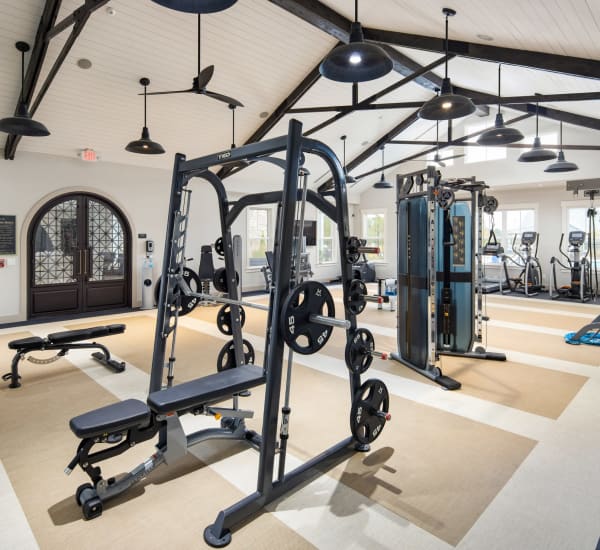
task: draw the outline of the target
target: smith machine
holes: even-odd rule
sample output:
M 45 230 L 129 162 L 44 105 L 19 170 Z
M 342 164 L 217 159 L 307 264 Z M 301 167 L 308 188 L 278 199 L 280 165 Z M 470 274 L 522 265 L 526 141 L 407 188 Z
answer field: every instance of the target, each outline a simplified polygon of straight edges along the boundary
M 259 459 L 256 491 L 218 514 L 214 523 L 204 530 L 204 539 L 210 546 L 219 547 L 230 543 L 232 529 L 261 510 L 268 503 L 347 458 L 356 451 L 367 451 L 389 419 L 389 396 L 385 385 L 378 379 L 360 380 L 376 354 L 372 334 L 356 325 L 356 315 L 365 308 L 364 286 L 352 280 L 353 255 L 373 250 L 358 246 L 349 233 L 346 189 L 343 168 L 333 152 L 321 142 L 302 137 L 302 124 L 292 119 L 288 135 L 191 160 L 178 153 L 175 160 L 162 271 L 158 308 L 148 402 L 130 399 L 72 418 L 69 426 L 81 440 L 76 455 L 66 469 L 67 474 L 79 464 L 93 482 L 79 487 L 75 495 L 86 520 L 101 515 L 103 502 L 125 491 L 161 464 L 170 464 L 184 456 L 192 446 L 208 439 L 222 438 L 244 440 L 259 450 Z M 325 345 L 334 327 L 346 329 L 346 358 L 352 404 L 350 414 L 350 436 L 291 471 L 285 471 L 290 409 L 289 402 L 293 352 L 304 354 L 315 353 Z M 185 248 L 191 190 L 186 187 L 193 177 L 205 179 L 218 195 L 227 297 L 218 297 L 192 291 L 185 278 Z M 231 227 L 245 207 L 269 203 L 279 204 L 276 228 L 273 281 L 268 307 L 240 300 L 236 282 Z M 226 346 L 227 361 L 218 364 L 218 372 L 173 386 L 177 317 L 192 310 L 199 300 L 214 300 L 228 306 L 226 328 L 232 339 Z M 333 298 L 325 286 L 315 281 L 298 282 L 304 205 L 308 201 L 333 220 L 338 230 L 345 319 L 336 319 Z M 208 168 L 230 162 L 249 161 L 279 161 L 269 155 L 285 151 L 283 191 L 249 195 L 229 203 L 223 181 Z M 135 444 L 158 435 L 155 454 L 125 475 L 104 479 L 96 463 L 122 453 Z M 243 307 L 257 307 L 268 310 L 264 367 L 254 365 L 242 333 Z M 320 156 L 330 168 L 335 185 L 333 192 L 321 195 L 307 188 L 307 171 L 302 168 L 304 153 Z M 240 410 L 237 402 L 247 390 L 266 384 L 261 434 L 245 428 L 244 419 L 254 416 L 252 412 Z M 188 434 L 184 433 L 179 417 L 188 413 L 221 417 L 221 426 Z M 285 343 L 289 347 L 284 404 L 279 407 L 283 380 Z M 229 397 L 234 400 L 231 409 L 217 405 Z M 94 444 L 104 444 L 102 449 L 91 453 Z
M 483 311 L 481 282 L 483 278 L 482 250 L 482 210 L 494 202 L 484 193 L 488 186 L 472 178 L 445 181 L 432 166 L 426 170 L 397 176 L 398 268 L 398 353 L 391 353 L 392 358 L 450 390 L 460 389 L 460 382 L 444 375 L 438 365 L 440 355 L 455 355 L 472 358 L 503 361 L 507 359 L 504 354 L 487 352 L 483 346 L 483 322 L 488 320 Z

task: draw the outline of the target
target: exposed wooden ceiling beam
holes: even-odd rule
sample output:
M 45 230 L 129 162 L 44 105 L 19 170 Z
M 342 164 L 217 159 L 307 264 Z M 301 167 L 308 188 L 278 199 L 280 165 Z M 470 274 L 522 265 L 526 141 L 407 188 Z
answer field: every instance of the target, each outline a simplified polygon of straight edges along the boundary
M 453 144 L 458 145 L 467 140 L 477 136 L 485 131 L 483 128 L 482 130 L 469 134 L 451 142 L 441 142 L 432 147 L 383 166 L 383 171 L 412 160 L 415 160 L 427 154 L 447 147 Z M 532 116 L 531 114 L 525 114 L 509 120 L 505 123 L 508 125 L 516 123 Z M 368 176 L 381 171 L 382 167 L 377 168 L 355 176 L 358 179 Z M 389 144 L 392 140 L 388 140 Z
M 69 16 L 54 27 L 60 5 L 60 0 L 46 0 L 28 67 L 25 85 L 26 93 L 25 97 L 29 107 L 29 111 L 31 115 L 35 113 L 76 40 L 82 31 L 92 13 L 106 4 L 110 0 L 87 0 Z M 71 33 L 68 37 L 34 100 L 32 99 L 46 55 L 50 39 L 71 26 Z M 14 135 L 8 135 L 3 152 L 5 159 L 13 159 L 22 136 Z
M 346 165 L 346 170 L 349 172 L 366 160 L 383 146 L 396 136 L 409 127 L 418 119 L 418 110 L 416 110 L 398 124 L 392 129 L 368 147 Z M 327 191 L 333 186 L 333 182 L 332 178 L 329 178 L 319 186 L 318 191 L 321 192 Z
M 560 55 L 543 52 L 524 50 L 453 40 L 448 40 L 448 51 L 458 56 L 497 63 L 509 64 L 581 77 L 596 79 L 600 79 L 600 60 Z M 378 29 L 364 28 L 364 39 L 409 48 L 444 53 L 444 38 L 422 36 L 392 31 Z
M 467 142 L 455 140 L 450 142 L 446 141 L 439 142 L 440 148 L 443 144 L 444 147 L 499 147 L 519 149 L 530 149 L 532 144 L 524 143 L 516 143 L 492 145 L 488 144 L 484 145 L 476 142 Z M 561 148 L 565 150 L 600 150 L 600 145 L 569 145 L 565 144 L 561 145 L 551 145 L 544 143 L 543 148 L 560 150 Z M 387 143 L 393 145 L 437 146 L 438 142 L 430 140 L 392 140 Z

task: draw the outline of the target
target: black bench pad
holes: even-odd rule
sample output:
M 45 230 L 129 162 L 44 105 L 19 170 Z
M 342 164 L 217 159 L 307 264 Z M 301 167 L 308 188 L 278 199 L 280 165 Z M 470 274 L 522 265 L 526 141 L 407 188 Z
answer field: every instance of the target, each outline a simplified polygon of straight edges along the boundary
M 39 337 L 29 337 L 25 338 L 11 341 L 7 344 L 9 349 L 26 351 L 42 349 L 45 343 L 45 340 Z
M 163 414 L 174 411 L 180 411 L 221 399 L 262 384 L 266 381 L 262 367 L 251 365 L 244 365 L 209 375 L 205 377 L 179 384 L 169 388 L 151 393 L 148 397 L 147 402 L 151 409 L 159 414 Z
M 112 433 L 147 424 L 150 419 L 150 411 L 145 403 L 136 399 L 128 399 L 123 401 L 90 411 L 71 419 L 69 424 L 71 429 L 76 436 L 80 438 L 92 438 L 107 433 Z

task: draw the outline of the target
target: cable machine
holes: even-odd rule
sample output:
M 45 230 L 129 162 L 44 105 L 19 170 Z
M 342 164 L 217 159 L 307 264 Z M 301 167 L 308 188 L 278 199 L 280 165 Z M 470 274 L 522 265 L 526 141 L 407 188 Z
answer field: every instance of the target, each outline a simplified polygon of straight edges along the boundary
M 392 358 L 448 389 L 460 389 L 460 382 L 444 375 L 438 365 L 441 354 L 502 361 L 506 359 L 504 354 L 486 352 L 483 346 L 483 322 L 487 320 L 483 313 L 481 282 L 483 271 L 482 255 L 477 253 L 482 247 L 482 209 L 485 203 L 485 184 L 472 178 L 443 182 L 441 176 L 432 166 L 425 170 L 397 177 L 398 293 L 398 352 L 390 354 Z M 466 193 L 468 198 L 457 198 L 455 193 Z

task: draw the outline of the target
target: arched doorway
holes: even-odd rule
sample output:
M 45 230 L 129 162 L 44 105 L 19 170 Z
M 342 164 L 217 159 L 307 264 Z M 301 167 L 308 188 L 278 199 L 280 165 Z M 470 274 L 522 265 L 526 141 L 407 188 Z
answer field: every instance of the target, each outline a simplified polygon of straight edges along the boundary
M 28 317 L 90 312 L 121 307 L 131 306 L 131 232 L 125 217 L 115 205 L 97 195 L 86 193 L 61 195 L 46 203 L 34 216 L 28 231 L 28 278 L 29 284 Z

